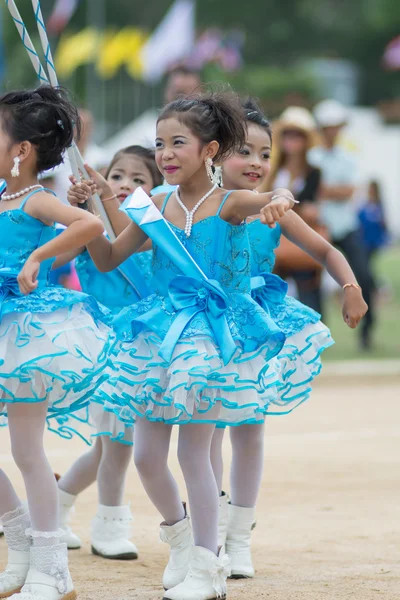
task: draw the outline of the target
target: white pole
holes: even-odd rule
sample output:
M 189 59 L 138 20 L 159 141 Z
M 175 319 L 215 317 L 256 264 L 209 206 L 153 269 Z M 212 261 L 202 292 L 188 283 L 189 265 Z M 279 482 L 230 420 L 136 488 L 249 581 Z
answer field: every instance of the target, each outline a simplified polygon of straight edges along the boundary
M 24 23 L 19 12 L 14 0 L 5 0 L 6 5 L 11 15 L 34 68 L 41 83 L 49 83 L 49 79 L 43 67 Z M 40 4 L 38 0 L 32 0 L 33 9 L 34 9 L 41 41 L 47 64 L 52 63 L 49 72 L 51 85 L 57 86 L 58 83 L 47 35 L 40 8 Z M 84 166 L 84 162 L 74 141 L 72 148 L 68 150 L 71 164 L 71 168 L 74 168 L 74 176 L 80 179 L 79 169 L 85 177 L 88 178 L 88 174 Z M 95 206 L 102 220 L 108 235 L 112 241 L 116 238 L 110 221 L 99 196 L 96 193 L 93 198 Z

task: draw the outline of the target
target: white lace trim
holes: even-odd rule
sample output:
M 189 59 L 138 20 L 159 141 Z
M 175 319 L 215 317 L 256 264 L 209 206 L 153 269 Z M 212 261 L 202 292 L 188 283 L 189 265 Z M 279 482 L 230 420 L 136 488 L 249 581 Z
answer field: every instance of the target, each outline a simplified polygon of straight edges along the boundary
M 54 578 L 57 591 L 61 594 L 65 594 L 67 590 L 68 572 L 68 557 L 66 544 L 57 544 L 57 545 L 38 547 L 33 547 L 31 550 L 31 567 Z M 31 591 L 32 586 L 24 586 L 31 589 L 26 591 Z

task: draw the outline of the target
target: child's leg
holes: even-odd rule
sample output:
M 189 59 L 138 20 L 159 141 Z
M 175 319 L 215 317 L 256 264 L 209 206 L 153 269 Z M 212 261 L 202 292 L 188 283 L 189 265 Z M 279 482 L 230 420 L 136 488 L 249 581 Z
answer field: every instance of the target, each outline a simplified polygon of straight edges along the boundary
M 20 507 L 21 503 L 17 495 L 11 482 L 3 470 L 0 469 L 0 516 L 13 511 Z
M 255 508 L 261 483 L 264 463 L 264 423 L 255 425 L 243 425 L 239 427 L 231 427 L 230 435 L 232 445 L 231 488 L 231 503 L 236 506 L 251 508 Z
M 185 513 L 177 484 L 168 467 L 168 458 L 172 426 L 161 423 L 153 423 L 144 418 L 139 418 L 135 424 L 134 460 L 144 487 L 150 499 L 162 515 L 168 525 L 173 525 L 185 517 Z
M 206 424 L 188 424 L 180 426 L 178 452 L 179 461 L 184 476 L 188 494 L 193 528 L 195 546 L 201 546 L 216 554 L 218 553 L 218 542 L 217 538 L 218 526 L 218 489 L 211 463 L 210 454 L 212 438 L 216 425 L 204 423 Z
M 78 458 L 64 475 L 60 479 L 58 483 L 59 489 L 71 495 L 75 496 L 82 492 L 97 480 L 97 474 L 102 455 L 102 438 L 96 438 L 95 444 L 93 446 L 90 450 Z
M 211 462 L 219 493 L 220 497 L 222 493 L 223 471 L 223 461 L 222 450 L 223 440 L 225 432 L 225 428 L 216 428 L 213 435 L 211 446 Z
M 99 466 L 101 460 L 103 447 L 101 438 L 97 438 L 92 448 L 87 452 L 78 458 L 65 474 L 58 480 L 59 494 L 59 524 L 64 533 L 62 541 L 66 543 L 69 549 L 79 549 L 82 544 L 80 539 L 71 529 L 69 525 L 70 515 L 78 495 L 80 493 L 89 487 L 96 479 Z
M 8 562 L 5 571 L 0 574 L 0 597 L 5 597 L 18 591 L 25 582 L 29 568 L 31 543 L 26 535 L 26 531 L 30 526 L 30 522 L 29 515 L 26 510 L 22 505 L 10 481 L 3 471 L 0 469 L 0 516 L 2 520 L 8 551 Z
M 47 402 L 32 404 L 27 403 L 9 404 L 8 409 L 8 417 L 12 454 L 15 462 L 21 472 L 25 484 L 32 526 L 35 531 L 58 531 L 58 496 L 57 483 L 52 469 L 45 454 L 43 444 L 43 437 L 46 420 L 47 408 Z
M 153 423 L 141 417 L 135 424 L 135 436 L 134 453 L 135 463 L 144 487 L 150 499 L 166 520 L 161 525 L 160 538 L 171 547 L 169 561 L 163 576 L 163 585 L 165 589 L 173 588 L 184 580 L 188 572 L 192 543 L 192 534 L 190 522 L 181 499 L 177 484 L 168 467 L 168 457 L 172 427 L 163 423 Z
M 8 408 L 8 419 L 13 457 L 24 479 L 32 527 L 31 534 L 33 541 L 33 546 L 31 550 L 30 569 L 24 591 L 39 595 L 45 590 L 53 589 L 51 598 L 62 600 L 73 588 L 68 568 L 67 546 L 60 543 L 60 535 L 58 531 L 58 487 L 51 467 L 45 455 L 43 445 L 43 434 L 46 420 L 47 402 L 33 404 L 11 404 Z
M 98 473 L 99 506 L 95 517 L 92 522 L 92 550 L 94 554 L 111 559 L 117 559 L 132 560 L 138 557 L 137 549 L 130 539 L 132 535 L 132 516 L 129 505 L 123 505 L 124 490 L 127 471 L 132 457 L 132 446 L 113 441 L 108 436 L 103 436 L 103 451 Z M 124 436 L 127 441 L 132 440 L 132 430 L 127 429 Z
M 185 480 L 189 497 L 193 525 L 194 545 L 190 557 L 187 576 L 180 584 L 165 593 L 164 598 L 174 600 L 186 600 L 191 597 L 200 600 L 226 596 L 226 579 L 229 572 L 229 561 L 227 556 L 218 549 L 218 489 L 211 464 L 210 451 L 215 425 L 207 423 L 191 423 L 180 426 L 178 456 Z
M 245 425 L 231 428 L 232 456 L 231 479 L 231 503 L 229 507 L 228 531 L 227 533 L 226 548 L 231 560 L 231 576 L 235 578 L 246 578 L 254 576 L 254 571 L 251 554 L 251 533 L 254 526 L 255 514 L 255 508 L 262 478 L 264 457 L 264 424 L 258 425 Z
M 123 501 L 126 476 L 132 457 L 133 448 L 129 445 L 110 440 L 106 435 L 102 437 L 103 450 L 98 470 L 97 476 L 99 496 L 99 504 L 106 506 L 121 506 Z M 128 429 L 125 437 L 128 437 Z
M 218 537 L 218 545 L 225 549 L 228 524 L 228 495 L 222 491 L 223 481 L 223 456 L 222 452 L 223 440 L 225 432 L 225 428 L 216 428 L 213 435 L 211 446 L 211 462 L 218 489 L 219 497 Z

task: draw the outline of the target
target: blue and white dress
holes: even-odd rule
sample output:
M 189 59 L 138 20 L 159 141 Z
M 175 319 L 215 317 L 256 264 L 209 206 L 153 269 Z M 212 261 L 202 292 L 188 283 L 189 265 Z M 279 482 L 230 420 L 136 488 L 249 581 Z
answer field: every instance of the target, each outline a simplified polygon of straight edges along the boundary
M 16 278 L 33 251 L 54 238 L 56 234 L 55 227 L 47 225 L 26 213 L 24 208 L 27 201 L 37 190 L 27 196 L 19 208 L 3 211 L 0 216 L 0 412 L 2 425 L 7 424 L 7 405 L 14 403 L 34 403 L 48 400 L 48 426 L 64 437 L 71 437 L 75 430 L 71 417 L 87 407 L 94 391 L 105 376 L 104 370 L 108 362 L 111 348 L 115 341 L 115 335 L 109 327 L 110 313 L 92 297 L 85 294 L 50 285 L 49 276 L 53 259 L 45 261 L 41 264 L 38 280 L 38 289 L 26 296 L 21 295 Z
M 103 305 L 110 309 L 113 313 L 117 313 L 124 308 L 136 303 L 140 300 L 139 290 L 131 285 L 118 268 L 108 273 L 100 273 L 86 250 L 76 258 L 76 269 L 82 289 L 86 293 L 92 295 Z M 96 431 L 93 437 L 107 435 L 113 440 L 121 443 L 132 444 L 132 432 L 128 432 L 124 424 L 117 417 L 113 411 L 97 402 L 92 402 L 89 407 L 90 422 Z M 134 261 L 137 270 L 143 280 L 149 282 L 152 277 L 151 263 L 152 259 L 152 251 L 145 251 L 132 256 L 130 260 Z M 127 424 L 129 428 L 132 424 Z
M 137 416 L 172 424 L 207 422 L 233 426 L 245 423 L 260 423 L 278 397 L 281 363 L 276 357 L 285 343 L 285 336 L 267 312 L 251 298 L 251 259 L 247 224 L 234 226 L 220 218 L 221 208 L 229 198 L 229 192 L 222 202 L 217 214 L 194 224 L 191 236 L 187 238 L 184 231 L 170 223 L 172 229 L 205 274 L 225 294 L 226 302 L 222 302 L 207 285 L 183 275 L 157 244 L 153 241 L 153 288 L 155 293 L 131 307 L 126 308 L 115 317 L 113 324 L 119 340 L 119 350 L 112 362 L 116 373 L 98 390 L 102 401 L 114 409 L 121 419 L 128 422 Z M 171 195 L 167 194 L 164 203 L 162 213 Z
M 321 354 L 334 343 L 329 330 L 322 322 L 319 314 L 287 294 L 287 284 L 280 278 L 272 273 L 275 263 L 275 251 L 280 242 L 281 228 L 279 224 L 272 229 L 264 225 L 257 219 L 248 224 L 248 228 L 251 250 L 252 295 L 254 299 L 270 316 L 286 337 L 285 343 L 277 357 L 280 362 L 280 381 L 278 397 L 268 409 L 267 414 L 284 414 L 292 410 L 301 403 L 308 399 L 312 388 L 312 382 L 322 369 Z

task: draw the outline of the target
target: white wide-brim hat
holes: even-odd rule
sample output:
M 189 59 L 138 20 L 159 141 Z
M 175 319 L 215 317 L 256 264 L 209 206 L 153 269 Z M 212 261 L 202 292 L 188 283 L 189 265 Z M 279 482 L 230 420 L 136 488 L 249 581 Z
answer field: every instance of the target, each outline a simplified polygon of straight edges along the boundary
M 349 116 L 348 110 L 344 105 L 337 101 L 332 99 L 328 99 L 321 102 L 316 105 L 313 112 L 316 120 L 320 128 L 329 127 L 335 127 L 344 125 L 348 122 Z

